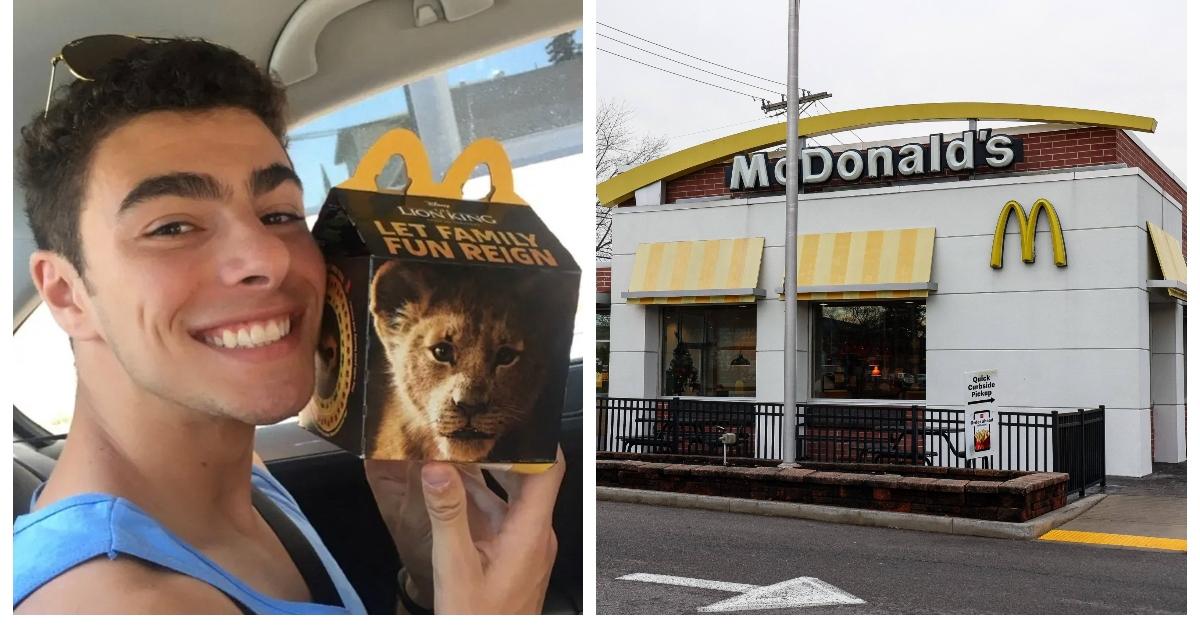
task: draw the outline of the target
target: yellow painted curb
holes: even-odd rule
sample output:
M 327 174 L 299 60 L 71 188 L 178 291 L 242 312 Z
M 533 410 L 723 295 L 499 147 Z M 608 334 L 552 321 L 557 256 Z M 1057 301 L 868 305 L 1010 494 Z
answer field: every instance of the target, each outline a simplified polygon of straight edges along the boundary
M 1055 529 L 1038 538 L 1041 540 L 1063 542 L 1110 545 L 1169 550 L 1186 552 L 1186 539 L 1179 539 L 1081 531 L 1080 531 Z

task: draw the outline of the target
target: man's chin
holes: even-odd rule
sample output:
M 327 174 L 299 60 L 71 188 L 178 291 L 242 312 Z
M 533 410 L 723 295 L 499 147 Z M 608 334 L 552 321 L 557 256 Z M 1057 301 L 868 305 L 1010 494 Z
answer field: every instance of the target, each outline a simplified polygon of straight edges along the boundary
M 214 405 L 220 408 L 218 414 L 233 420 L 255 426 L 272 425 L 297 416 L 306 405 L 311 397 L 311 391 L 307 394 L 301 395 L 298 391 L 291 394 L 280 394 L 278 390 L 276 395 L 265 394 L 250 398 L 243 397 L 239 399 L 227 398 L 223 400 L 213 399 Z

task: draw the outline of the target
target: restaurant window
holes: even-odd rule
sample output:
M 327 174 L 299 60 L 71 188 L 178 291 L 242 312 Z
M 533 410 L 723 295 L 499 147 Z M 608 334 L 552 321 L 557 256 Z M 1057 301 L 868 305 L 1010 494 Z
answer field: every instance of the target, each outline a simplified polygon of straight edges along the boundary
M 846 302 L 834 304 L 815 304 L 814 309 L 814 335 L 813 398 L 924 400 L 926 396 L 926 303 L 918 301 L 891 301 L 887 302 Z
M 756 355 L 756 308 L 752 305 L 741 306 L 685 307 L 666 307 L 662 308 L 663 328 L 663 395 L 671 396 L 753 397 L 755 393 Z
M 596 315 L 596 394 L 601 395 L 607 395 L 609 387 L 609 355 L 611 312 L 606 308 L 597 310 Z

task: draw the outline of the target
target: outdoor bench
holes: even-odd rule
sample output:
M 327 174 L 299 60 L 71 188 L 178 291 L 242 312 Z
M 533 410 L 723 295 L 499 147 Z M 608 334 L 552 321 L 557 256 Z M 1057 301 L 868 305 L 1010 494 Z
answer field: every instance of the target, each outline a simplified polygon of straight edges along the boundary
M 643 437 L 619 437 L 623 444 L 623 450 L 629 453 L 631 446 L 643 446 L 652 447 L 656 450 L 651 453 L 664 453 L 657 450 L 661 449 L 666 449 L 668 453 L 673 452 L 676 441 L 673 439 L 654 436 L 645 436 Z

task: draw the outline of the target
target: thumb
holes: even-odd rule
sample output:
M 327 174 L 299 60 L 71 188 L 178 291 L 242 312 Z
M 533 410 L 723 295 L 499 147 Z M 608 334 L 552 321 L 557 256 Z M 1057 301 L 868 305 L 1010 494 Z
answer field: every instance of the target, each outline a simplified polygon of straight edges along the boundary
M 451 464 L 432 462 L 424 465 L 421 472 L 423 493 L 431 525 L 432 547 L 432 558 L 436 590 L 440 592 L 448 590 L 438 584 L 444 582 L 456 588 L 464 584 L 478 582 L 482 574 L 480 559 L 471 537 L 470 532 L 466 494 L 462 479 L 456 469 Z

